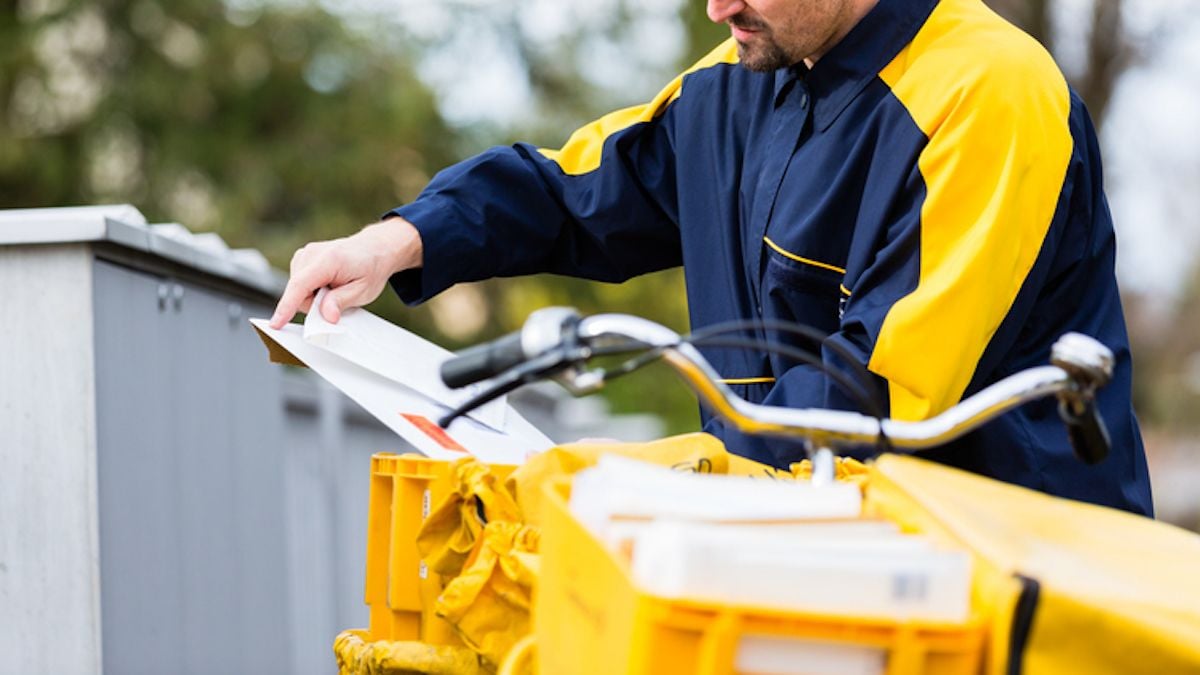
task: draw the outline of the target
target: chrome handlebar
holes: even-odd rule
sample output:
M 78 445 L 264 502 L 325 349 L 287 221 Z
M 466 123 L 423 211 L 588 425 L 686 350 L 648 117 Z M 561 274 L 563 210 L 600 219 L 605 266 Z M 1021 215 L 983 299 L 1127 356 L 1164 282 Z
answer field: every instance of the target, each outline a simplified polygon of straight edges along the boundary
M 537 379 L 553 379 L 578 396 L 602 388 L 605 372 L 584 367 L 599 350 L 629 348 L 632 343 L 655 354 L 671 365 L 711 411 L 742 433 L 806 439 L 811 453 L 823 448 L 876 444 L 884 439 L 895 450 L 911 452 L 944 444 L 1027 402 L 1054 394 L 1059 398 L 1059 408 L 1078 456 L 1089 463 L 1101 461 L 1108 453 L 1108 437 L 1094 405 L 1094 392 L 1111 379 L 1114 359 L 1111 351 L 1097 340 L 1075 332 L 1063 335 L 1052 347 L 1051 365 L 1030 368 L 1004 378 L 932 418 L 919 421 L 880 419 L 855 412 L 813 408 L 797 409 L 750 403 L 730 391 L 698 349 L 668 328 L 642 318 L 620 314 L 602 314 L 582 318 L 572 309 L 553 307 L 531 313 L 519 334 L 527 372 L 498 378 L 504 391 Z M 498 373 L 479 371 L 475 379 L 485 379 Z M 442 420 L 447 423 L 467 406 Z M 518 372 L 523 366 L 510 364 L 510 371 Z

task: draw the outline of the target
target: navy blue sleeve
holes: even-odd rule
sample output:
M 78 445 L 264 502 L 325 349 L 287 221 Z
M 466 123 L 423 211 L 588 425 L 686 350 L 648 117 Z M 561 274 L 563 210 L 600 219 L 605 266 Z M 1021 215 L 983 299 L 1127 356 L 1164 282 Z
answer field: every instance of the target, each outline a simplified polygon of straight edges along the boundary
M 494 148 L 440 172 L 414 203 L 389 211 L 410 221 L 421 235 L 424 249 L 424 267 L 395 275 L 391 285 L 407 304 L 421 303 L 457 282 L 539 273 L 553 273 L 616 283 L 644 273 L 679 265 L 681 261 L 675 190 L 670 108 L 644 119 L 619 119 L 605 126 L 605 119 L 577 132 L 561 151 L 545 151 L 526 144 Z
M 424 251 L 424 267 L 395 275 L 392 286 L 406 303 L 419 303 L 458 282 L 535 273 L 553 273 L 611 282 L 622 281 L 638 275 L 682 264 L 676 173 L 676 119 L 690 103 L 689 75 L 717 65 L 737 62 L 736 43 L 729 39 L 665 86 L 649 103 L 615 111 L 575 131 L 562 148 L 553 151 L 524 144 L 495 148 L 440 172 L 414 203 L 388 212 L 411 221 L 421 235 Z

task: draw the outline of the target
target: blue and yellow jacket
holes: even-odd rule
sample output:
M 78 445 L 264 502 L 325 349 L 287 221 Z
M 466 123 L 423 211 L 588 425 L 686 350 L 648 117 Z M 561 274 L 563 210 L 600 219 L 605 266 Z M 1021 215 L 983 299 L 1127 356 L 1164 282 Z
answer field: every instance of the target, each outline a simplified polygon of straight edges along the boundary
M 1052 341 L 1069 329 L 1097 337 L 1117 354 L 1115 379 L 1098 396 L 1115 448 L 1106 462 L 1091 468 L 1074 459 L 1053 400 L 1031 403 L 926 457 L 993 477 L 1059 495 L 1150 514 L 1149 481 L 1131 396 L 1130 354 L 1114 273 L 1114 233 L 1103 190 L 1097 139 L 1086 111 L 1042 47 L 975 0 L 881 0 L 875 8 L 817 65 L 759 74 L 738 66 L 736 43 L 725 42 L 671 83 L 652 102 L 608 115 L 575 132 L 558 151 L 524 145 L 496 148 L 440 172 L 416 201 L 392 212 L 413 222 L 423 238 L 425 267 L 396 275 L 392 284 L 406 302 L 421 302 L 459 281 L 546 272 L 612 281 L 683 264 L 693 329 L 731 320 L 762 318 L 799 321 L 826 331 L 870 370 L 893 418 L 923 420 L 1010 373 L 1047 362 Z M 737 392 L 752 401 L 786 406 L 852 408 L 852 400 L 817 369 L 763 353 L 712 349 L 704 353 Z M 731 451 L 782 466 L 802 456 L 796 443 L 742 436 L 707 418 L 705 428 L 723 439 Z M 825 363 L 845 369 L 825 346 Z

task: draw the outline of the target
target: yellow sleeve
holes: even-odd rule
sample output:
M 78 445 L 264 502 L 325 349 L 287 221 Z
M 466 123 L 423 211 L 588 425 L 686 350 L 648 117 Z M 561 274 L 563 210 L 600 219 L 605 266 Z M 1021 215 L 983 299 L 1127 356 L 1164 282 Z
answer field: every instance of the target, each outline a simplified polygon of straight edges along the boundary
M 1069 127 L 1070 95 L 1066 82 L 1047 53 L 1029 37 L 1013 29 L 956 37 L 956 12 L 987 10 L 964 7 L 966 3 L 941 3 L 915 40 L 880 74 L 929 140 L 917 163 L 927 193 L 920 209 L 919 278 L 914 290 L 891 305 L 881 326 L 868 367 L 888 381 L 892 417 L 912 421 L 935 415 L 960 400 L 986 347 L 1008 312 L 1038 256 L 1055 214 L 1074 145 Z

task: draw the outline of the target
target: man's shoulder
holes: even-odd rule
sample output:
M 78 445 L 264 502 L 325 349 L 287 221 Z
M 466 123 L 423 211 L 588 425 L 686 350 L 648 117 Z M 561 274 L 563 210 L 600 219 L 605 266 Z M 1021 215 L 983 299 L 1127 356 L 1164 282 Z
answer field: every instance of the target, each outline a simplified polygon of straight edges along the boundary
M 944 91 L 979 88 L 1004 90 L 1017 97 L 1024 91 L 1046 87 L 1057 89 L 1065 85 L 1065 79 L 1052 57 L 1042 45 L 1029 35 L 1002 18 L 977 0 L 942 0 L 914 38 L 880 74 L 890 84 L 916 79 L 924 87 Z
M 920 107 L 935 118 L 960 105 L 982 105 L 1018 111 L 1037 102 L 1070 101 L 1065 78 L 1047 50 L 1033 38 L 994 13 L 979 0 L 942 0 L 917 35 L 879 75 L 907 107 Z

